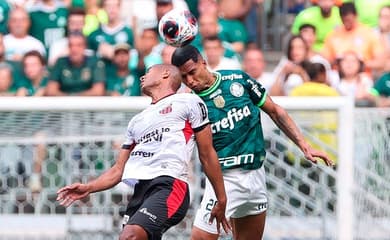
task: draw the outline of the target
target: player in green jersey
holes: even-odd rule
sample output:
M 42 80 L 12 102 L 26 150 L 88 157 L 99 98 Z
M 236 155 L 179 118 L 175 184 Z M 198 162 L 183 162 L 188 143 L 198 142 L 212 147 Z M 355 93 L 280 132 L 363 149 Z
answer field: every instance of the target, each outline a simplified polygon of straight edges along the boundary
M 224 175 L 225 186 L 228 198 L 226 214 L 230 219 L 233 230 L 234 239 L 261 239 L 263 234 L 267 205 L 265 180 L 263 163 L 265 158 L 264 140 L 260 116 L 260 107 L 276 124 L 301 150 L 304 154 L 305 158 L 314 163 L 320 158 L 328 165 L 334 165 L 324 152 L 313 149 L 306 141 L 296 125 L 285 110 L 273 102 L 266 92 L 265 88 L 244 72 L 239 70 L 223 70 L 211 73 L 207 68 L 207 64 L 197 49 L 190 45 L 180 48 L 176 49 L 172 57 L 172 63 L 180 68 L 184 83 L 203 99 L 208 108 L 213 136 L 213 143 L 218 155 Z M 206 220 L 211 208 L 216 202 L 215 196 L 212 191 L 210 185 L 206 182 L 205 193 L 200 207 L 195 218 L 192 234 L 192 239 L 218 239 L 218 231 L 215 225 L 209 225 Z

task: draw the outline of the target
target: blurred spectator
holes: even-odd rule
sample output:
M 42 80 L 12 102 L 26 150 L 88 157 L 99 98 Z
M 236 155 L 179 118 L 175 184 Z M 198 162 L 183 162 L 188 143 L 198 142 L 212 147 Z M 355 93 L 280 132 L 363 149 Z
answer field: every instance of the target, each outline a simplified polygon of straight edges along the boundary
M 106 66 L 106 87 L 107 95 L 114 96 L 141 96 L 140 85 L 140 75 L 135 71 L 130 71 L 129 66 L 128 68 L 130 57 L 130 46 L 125 43 L 115 45 L 114 50 L 114 55 L 113 59 L 112 64 Z
M 320 63 L 324 65 L 327 73 L 326 75 L 329 83 L 330 83 L 332 87 L 337 87 L 338 84 L 340 80 L 338 72 L 335 70 L 333 70 L 331 65 L 326 58 L 325 58 L 317 52 L 316 52 L 314 48 L 314 44 L 316 40 L 316 29 L 313 25 L 309 24 L 303 24 L 299 29 L 299 34 L 304 40 L 308 48 L 308 50 L 307 59 L 311 62 L 316 63 Z
M 375 97 L 376 106 L 381 107 L 390 107 L 390 72 L 388 72 L 383 75 L 375 82 L 374 86 L 371 90 L 372 95 Z
M 307 61 L 308 48 L 305 42 L 302 37 L 298 36 L 292 36 L 289 40 L 287 46 L 286 56 L 281 59 L 279 63 L 276 67 L 273 73 L 276 77 L 275 81 L 270 90 L 270 95 L 279 96 L 284 96 L 289 95 L 291 90 L 295 87 L 310 80 L 306 72 L 303 68 L 303 64 Z
M 288 0 L 287 3 L 287 12 L 291 14 L 295 14 L 295 15 L 299 13 L 303 10 L 305 9 L 305 0 Z
M 57 0 L 37 0 L 31 8 L 29 9 L 31 22 L 30 33 L 31 35 L 41 41 L 47 49 L 50 47 L 53 42 L 64 37 L 65 35 L 65 28 L 67 21 L 68 11 L 66 7 L 61 1 Z
M 98 56 L 107 60 L 111 60 L 113 56 L 114 52 L 114 45 L 121 43 L 126 43 L 133 47 L 134 47 L 134 38 L 132 29 L 125 25 L 121 18 L 120 13 L 121 4 L 122 0 L 103 0 L 103 9 L 107 12 L 108 18 L 108 23 L 102 25 L 95 31 L 91 33 L 88 37 L 88 47 L 96 52 Z
M 296 97 L 335 97 L 340 95 L 335 89 L 329 86 L 327 82 L 326 69 L 324 65 L 320 63 L 314 63 L 306 62 L 302 65 L 308 75 L 310 80 L 292 89 L 292 90 L 289 96 Z M 321 111 L 321 121 L 314 121 L 308 128 L 308 136 L 313 136 L 307 139 L 312 145 L 324 150 L 327 152 L 328 156 L 336 162 L 337 158 L 333 151 L 326 151 L 326 148 L 324 149 L 324 143 L 332 149 L 337 149 L 337 118 L 338 117 L 336 113 L 332 111 Z
M 343 2 L 349 1 L 347 0 L 334 0 L 334 4 L 337 6 L 341 6 Z M 319 1 L 320 0 L 312 0 L 310 1 L 313 5 L 317 5 Z
M 337 59 L 342 57 L 347 52 L 351 51 L 356 53 L 360 59 L 364 60 L 365 67 L 367 67 L 366 71 L 369 70 L 381 71 L 384 66 L 384 60 L 385 56 L 384 49 L 384 45 L 380 40 L 379 36 L 370 28 L 358 22 L 356 9 L 353 3 L 347 3 L 340 5 L 340 15 L 342 19 L 343 26 L 330 32 L 325 41 L 324 48 L 322 49 L 322 53 L 328 60 L 333 65 Z
M 100 25 L 105 24 L 107 24 L 108 20 L 108 17 L 106 11 L 100 7 L 101 0 L 85 0 L 85 13 L 86 11 L 85 20 L 85 24 L 83 28 L 83 34 L 87 36 L 98 29 Z
M 253 1 L 254 0 L 219 0 L 218 3 L 219 9 L 218 7 L 219 16 L 220 16 L 226 19 L 233 19 L 237 20 L 244 21 L 246 17 L 251 9 Z
M 224 57 L 224 49 L 222 43 L 222 41 L 217 37 L 219 36 L 209 36 L 211 37 L 207 37 L 203 38 L 203 49 L 205 58 L 211 71 L 221 70 L 226 69 L 241 69 L 241 65 L 240 62 L 230 58 Z
M 69 45 L 69 56 L 67 57 L 59 58 L 53 68 L 50 72 L 49 79 L 45 94 L 49 96 L 64 96 L 68 95 L 89 96 L 103 96 L 105 93 L 105 64 L 94 57 L 89 56 L 85 56 L 86 42 L 84 35 L 80 32 L 69 33 L 68 39 Z
M 262 84 L 267 91 L 269 91 L 274 82 L 274 78 L 272 74 L 273 73 L 265 72 L 266 62 L 264 61 L 264 57 L 262 52 L 260 49 L 254 48 L 250 48 L 246 50 L 245 51 L 243 57 L 243 70 L 248 73 L 251 77 L 257 81 Z
M 19 86 L 20 82 L 22 79 L 22 71 L 20 63 L 15 61 L 5 59 L 5 53 L 4 38 L 2 34 L 0 34 L 0 64 L 4 64 L 3 63 L 11 67 L 12 71 L 12 84 L 11 88 L 14 89 L 15 89 Z
M 45 60 L 43 56 L 39 52 L 34 50 L 26 53 L 23 57 L 22 61 L 22 65 L 24 73 L 25 79 L 24 83 L 17 89 L 16 96 L 44 96 L 45 90 L 48 80 L 48 74 L 45 67 Z
M 357 14 L 359 21 L 360 22 L 370 27 L 374 27 L 378 25 L 378 20 L 379 12 L 382 7 L 386 5 L 390 5 L 390 0 L 355 0 L 353 1 L 355 5 L 357 10 Z
M 82 32 L 83 30 L 84 25 L 85 21 L 85 12 L 83 9 L 77 8 L 71 8 L 69 11 L 68 18 L 67 22 L 68 22 L 66 31 L 67 35 L 71 32 Z M 53 66 L 58 58 L 61 57 L 68 56 L 69 52 L 68 45 L 68 39 L 69 38 L 65 37 L 55 41 L 51 46 L 49 50 L 48 63 L 49 66 Z M 87 55 L 91 55 L 93 54 L 90 50 L 88 51 L 87 49 L 86 53 Z
M 260 16 L 259 17 L 260 6 L 260 2 L 262 2 L 262 0 L 250 0 L 252 1 L 252 5 L 249 12 L 248 13 L 245 18 L 244 23 L 245 28 L 247 33 L 247 39 L 246 43 L 247 47 L 254 47 L 256 48 L 260 40 L 259 26 L 259 22 Z
M 27 34 L 30 27 L 30 19 L 28 14 L 22 7 L 17 7 L 11 10 L 8 24 L 9 26 L 9 34 L 4 36 L 4 45 L 6 50 L 5 54 L 7 59 L 15 61 L 21 61 L 25 53 L 34 50 L 38 51 L 41 55 L 46 56 L 45 46 L 37 39 Z
M 381 40 L 384 44 L 386 57 L 384 69 L 385 72 L 390 71 L 390 5 L 387 5 L 380 9 L 379 15 L 378 26 L 373 29 L 380 35 Z
M 338 26 L 341 25 L 341 21 L 337 6 L 335 6 L 335 0 L 318 0 L 318 6 L 313 6 L 307 8 L 297 15 L 293 23 L 291 32 L 296 35 L 299 34 L 299 28 L 304 24 L 310 24 L 314 26 L 316 30 L 316 41 L 313 47 L 315 51 L 319 51 L 323 48 L 324 41 L 329 32 L 330 32 Z
M 3 34 L 7 33 L 8 32 L 7 27 L 8 21 L 8 17 L 10 9 L 10 7 L 8 1 L 3 0 L 1 1 L 0 2 L 0 33 Z
M 204 15 L 202 14 L 199 19 L 198 21 L 199 27 L 199 32 L 196 36 L 194 40 L 191 44 L 199 49 L 200 52 L 204 51 L 203 50 L 203 46 L 202 39 L 204 38 L 217 36 L 221 39 L 224 49 L 224 56 L 229 58 L 233 58 L 240 61 L 241 59 L 240 55 L 235 51 L 233 46 L 228 42 L 224 41 L 224 37 L 220 34 L 218 20 L 214 15 L 210 15 L 208 14 Z M 238 43 L 243 47 L 244 47 L 244 43 Z
M 156 13 L 157 21 L 159 21 L 162 17 L 163 16 L 168 12 L 174 8 L 174 6 L 172 0 L 156 0 Z
M 149 68 L 153 65 L 158 64 L 162 62 L 161 56 L 161 52 L 159 42 L 159 38 L 158 34 L 157 29 L 153 27 L 154 28 L 144 28 L 139 38 L 136 43 L 136 51 L 132 51 L 130 66 L 131 69 L 138 69 L 138 70 L 142 76 L 144 71 Z
M 306 62 L 303 66 L 309 77 L 310 81 L 305 82 L 302 84 L 292 89 L 289 96 L 340 96 L 336 89 L 332 88 L 329 84 L 327 80 L 327 74 L 326 69 L 324 65 L 320 63 L 314 63 Z
M 0 96 L 15 96 L 16 90 L 16 89 L 12 87 L 13 85 L 12 72 L 12 68 L 9 64 L 5 63 L 0 63 Z
M 226 56 L 231 58 L 233 53 L 242 53 L 244 49 L 247 42 L 247 32 L 244 26 L 240 21 L 236 20 L 230 20 L 224 19 L 218 16 L 218 5 L 216 1 L 212 0 L 199 0 L 199 9 L 200 15 L 198 20 L 199 26 L 199 33 L 193 43 L 193 45 L 199 48 L 202 43 L 202 37 L 207 37 L 211 36 L 218 35 L 224 44 L 225 49 L 231 49 L 226 51 Z
M 373 85 L 373 81 L 368 75 L 363 72 L 364 67 L 364 63 L 358 57 L 356 53 L 352 52 L 346 52 L 342 58 L 339 61 L 338 67 L 341 79 L 338 88 L 338 90 L 342 96 L 349 96 L 354 98 L 356 103 L 360 104 L 370 99 L 370 90 Z
M 168 45 L 166 44 L 162 50 L 161 55 L 162 59 L 162 63 L 167 64 L 171 64 L 171 59 L 172 55 L 176 48 L 170 45 Z

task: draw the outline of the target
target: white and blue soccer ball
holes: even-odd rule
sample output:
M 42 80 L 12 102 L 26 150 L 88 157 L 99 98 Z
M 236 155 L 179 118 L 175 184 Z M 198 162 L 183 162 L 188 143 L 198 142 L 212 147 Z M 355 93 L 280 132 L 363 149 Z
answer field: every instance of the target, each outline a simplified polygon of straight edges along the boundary
M 193 41 L 195 37 L 198 32 L 198 25 L 197 20 L 191 12 L 187 10 L 183 10 L 173 9 L 164 15 L 159 22 L 158 26 L 160 37 L 168 44 L 175 47 L 181 47 L 187 45 L 192 41 Z

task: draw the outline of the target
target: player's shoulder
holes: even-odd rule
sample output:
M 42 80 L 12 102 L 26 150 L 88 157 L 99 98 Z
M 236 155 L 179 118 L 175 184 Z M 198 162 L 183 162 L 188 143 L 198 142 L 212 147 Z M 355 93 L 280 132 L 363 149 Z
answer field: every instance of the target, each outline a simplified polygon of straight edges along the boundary
M 234 82 L 238 82 L 242 84 L 246 85 L 247 80 L 252 78 L 247 74 L 247 73 L 241 70 L 219 70 L 215 73 L 218 74 L 221 80 L 221 84 L 224 85 L 229 85 L 233 83 Z
M 236 70 L 217 70 L 216 73 L 218 75 L 220 75 L 221 80 L 224 81 L 228 80 L 232 81 L 237 80 L 242 80 L 246 78 L 247 78 L 248 75 L 243 71 L 242 70 L 238 70 L 234 69 Z
M 171 96 L 174 101 L 176 101 L 186 103 L 197 102 L 202 101 L 200 97 L 197 95 L 193 93 L 177 93 Z

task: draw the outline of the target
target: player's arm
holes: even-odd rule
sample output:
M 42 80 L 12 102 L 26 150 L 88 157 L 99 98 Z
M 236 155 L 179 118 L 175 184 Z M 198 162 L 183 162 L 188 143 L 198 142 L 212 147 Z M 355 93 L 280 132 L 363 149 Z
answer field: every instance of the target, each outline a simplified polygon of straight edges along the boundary
M 213 188 L 217 198 L 217 203 L 214 207 L 211 213 L 210 221 L 212 222 L 214 218 L 216 219 L 218 228 L 218 232 L 221 223 L 226 233 L 230 230 L 230 226 L 227 221 L 225 217 L 225 211 L 227 199 L 225 191 L 223 178 L 217 154 L 212 144 L 212 137 L 210 125 L 206 125 L 203 129 L 195 132 L 196 139 L 199 153 L 199 157 L 203 167 L 203 169 Z
M 272 101 L 272 99 L 267 95 L 264 103 L 261 107 L 264 112 L 266 112 L 279 128 L 299 147 L 304 154 L 305 158 L 315 163 L 317 162 L 316 157 L 320 158 L 329 166 L 334 164 L 325 153 L 314 149 L 307 143 L 302 134 L 295 123 L 286 111 L 280 106 Z
M 59 203 L 64 206 L 68 206 L 77 200 L 84 198 L 90 194 L 90 193 L 102 191 L 113 187 L 121 181 L 121 179 L 125 165 L 135 144 L 128 146 L 124 145 L 120 151 L 116 162 L 112 167 L 97 178 L 92 180 L 85 184 L 79 183 L 75 183 L 64 187 L 57 191 L 57 200 L 61 202 Z

